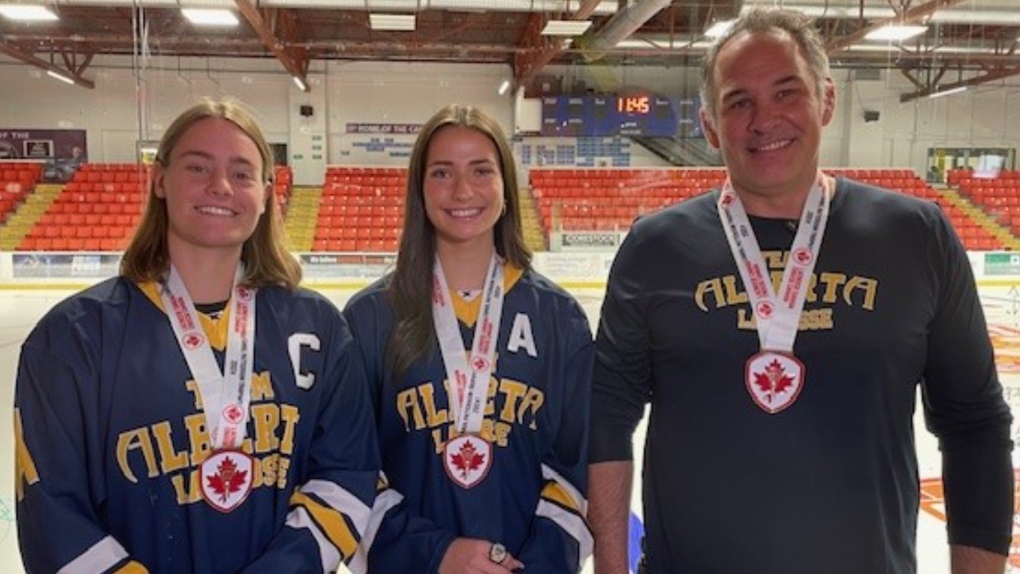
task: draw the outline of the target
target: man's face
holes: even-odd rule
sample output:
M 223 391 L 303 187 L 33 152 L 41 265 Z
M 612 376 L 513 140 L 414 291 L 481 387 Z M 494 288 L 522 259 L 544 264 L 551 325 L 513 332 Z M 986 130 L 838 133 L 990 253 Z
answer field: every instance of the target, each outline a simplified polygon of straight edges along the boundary
M 821 99 L 817 90 L 818 83 L 796 43 L 786 32 L 777 31 L 768 33 L 741 33 L 728 42 L 719 53 L 714 72 L 717 88 L 714 118 L 702 108 L 702 119 L 709 142 L 720 150 L 735 188 L 745 195 L 778 205 L 788 198 L 800 208 L 795 198 L 805 196 L 816 175 L 822 128 L 831 121 L 835 98 L 834 85 L 827 77 Z

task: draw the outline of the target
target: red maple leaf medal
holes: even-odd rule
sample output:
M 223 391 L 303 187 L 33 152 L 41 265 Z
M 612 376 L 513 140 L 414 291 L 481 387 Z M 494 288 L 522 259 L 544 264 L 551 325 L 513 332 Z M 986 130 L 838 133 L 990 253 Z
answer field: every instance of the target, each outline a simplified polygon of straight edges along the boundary
M 212 454 L 201 464 L 201 487 L 206 503 L 220 512 L 228 513 L 232 511 L 245 501 L 252 488 L 253 460 L 250 456 L 242 452 L 233 450 L 223 450 Z
M 462 488 L 468 489 L 473 487 L 479 483 L 486 477 L 492 462 L 492 448 L 490 443 L 475 435 L 460 435 L 446 444 L 443 455 L 445 468 L 449 477 Z
M 746 387 L 756 404 L 769 414 L 775 414 L 786 409 L 796 401 L 803 387 L 805 367 L 794 355 L 784 353 L 765 351 L 752 356 L 746 363 Z

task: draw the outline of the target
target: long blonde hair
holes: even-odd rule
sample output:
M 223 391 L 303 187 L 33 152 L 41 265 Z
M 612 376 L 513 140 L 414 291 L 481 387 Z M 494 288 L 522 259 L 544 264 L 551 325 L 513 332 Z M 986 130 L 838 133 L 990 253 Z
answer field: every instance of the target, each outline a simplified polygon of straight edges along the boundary
M 252 235 L 243 243 L 241 260 L 245 265 L 245 277 L 241 280 L 246 286 L 255 287 L 274 285 L 292 289 L 300 283 L 302 273 L 300 265 L 286 248 L 282 218 L 274 195 L 271 190 L 273 178 L 273 154 L 254 117 L 239 102 L 230 99 L 218 100 L 207 99 L 180 114 L 169 127 L 160 142 L 155 161 L 163 168 L 168 168 L 175 145 L 195 123 L 208 118 L 220 118 L 235 124 L 257 145 L 262 161 L 261 183 L 269 188 L 265 200 L 265 211 L 260 218 Z M 156 179 L 150 179 L 147 201 L 142 218 L 120 264 L 120 271 L 122 275 L 137 282 L 158 281 L 169 271 L 170 259 L 168 244 L 169 215 L 165 199 L 156 196 Z

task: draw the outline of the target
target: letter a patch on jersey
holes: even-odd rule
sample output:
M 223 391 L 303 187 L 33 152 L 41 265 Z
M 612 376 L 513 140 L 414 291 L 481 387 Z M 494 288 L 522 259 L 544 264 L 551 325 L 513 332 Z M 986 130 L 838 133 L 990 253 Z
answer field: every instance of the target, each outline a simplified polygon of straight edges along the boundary
M 469 489 L 480 483 L 487 475 L 492 463 L 492 449 L 491 444 L 475 435 L 462 435 L 448 442 L 444 450 L 444 465 L 450 478 L 462 488 Z

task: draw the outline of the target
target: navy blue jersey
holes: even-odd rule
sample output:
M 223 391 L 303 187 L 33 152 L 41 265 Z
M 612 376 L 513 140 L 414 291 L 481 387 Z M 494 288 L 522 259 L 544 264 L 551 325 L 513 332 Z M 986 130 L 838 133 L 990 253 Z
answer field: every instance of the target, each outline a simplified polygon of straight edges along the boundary
M 624 460 L 631 457 L 631 437 L 647 403 L 651 403 L 643 472 L 643 499 L 649 573 L 912 574 L 916 569 L 914 553 L 919 497 L 913 417 L 919 387 L 928 426 L 938 436 L 944 457 L 951 542 L 1004 551 L 1010 538 L 1010 414 L 1003 398 L 970 264 L 946 217 L 934 203 L 839 179 L 818 259 L 810 282 L 793 351 L 804 364 L 804 383 L 788 408 L 772 415 L 758 406 L 748 389 L 746 361 L 759 350 L 759 340 L 749 302 L 716 209 L 718 191 L 689 200 L 638 220 L 613 263 L 598 333 L 593 403 L 592 461 Z M 774 285 L 779 284 L 794 236 L 786 220 L 750 218 Z
M 201 397 L 153 285 L 138 286 L 121 277 L 103 282 L 56 305 L 40 322 L 22 346 L 15 396 L 17 519 L 22 556 L 28 573 L 129 571 L 174 574 L 330 572 L 353 558 L 374 498 L 379 465 L 371 405 L 360 360 L 353 360 L 351 336 L 338 310 L 325 298 L 306 290 L 260 289 L 257 294 L 255 346 L 249 422 L 242 450 L 253 457 L 252 489 L 245 502 L 228 514 L 212 508 L 202 498 L 200 465 L 211 453 Z M 221 366 L 229 317 L 199 316 Z
M 590 329 L 582 309 L 571 296 L 535 272 L 507 268 L 505 299 L 497 342 L 496 362 L 490 382 L 483 424 L 478 436 L 491 445 L 490 462 L 473 449 L 456 455 L 463 466 L 444 464 L 444 447 L 455 438 L 444 365 L 437 347 L 412 365 L 397 381 L 385 360 L 385 349 L 394 322 L 386 291 L 386 278 L 353 297 L 344 312 L 366 360 L 368 379 L 373 386 L 384 469 L 390 488 L 382 490 L 372 517 L 382 523 L 364 539 L 370 571 L 382 574 L 436 572 L 449 545 L 455 537 L 479 538 L 503 543 L 531 574 L 576 572 L 592 547 L 586 520 L 587 440 L 593 345 Z M 454 306 L 466 350 L 470 348 L 481 298 L 468 302 L 453 292 Z M 472 473 L 472 459 L 485 469 L 484 477 Z

